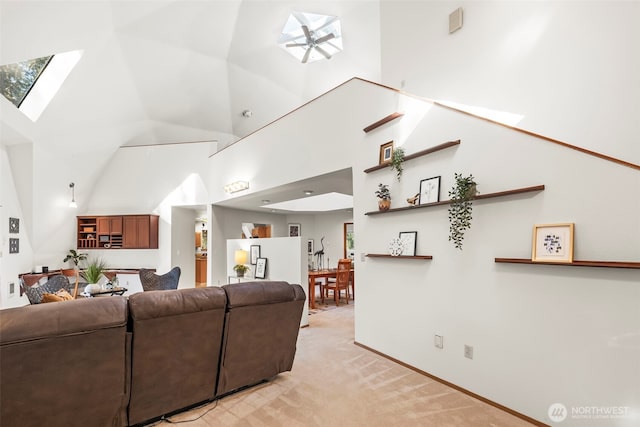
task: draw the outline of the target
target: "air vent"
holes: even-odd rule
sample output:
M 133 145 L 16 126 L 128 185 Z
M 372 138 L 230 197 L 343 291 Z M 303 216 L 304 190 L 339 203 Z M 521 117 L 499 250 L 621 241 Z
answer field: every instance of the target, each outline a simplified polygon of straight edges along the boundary
M 463 20 L 463 12 L 462 8 L 459 8 L 455 10 L 449 15 L 449 33 L 452 33 L 456 31 L 461 28 L 462 28 Z

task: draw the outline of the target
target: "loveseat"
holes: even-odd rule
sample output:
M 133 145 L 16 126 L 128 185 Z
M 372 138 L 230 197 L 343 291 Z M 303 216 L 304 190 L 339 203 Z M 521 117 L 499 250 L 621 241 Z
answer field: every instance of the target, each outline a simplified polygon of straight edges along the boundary
M 141 424 L 269 379 L 292 368 L 305 295 L 301 286 L 280 282 L 251 282 L 223 286 L 137 293 L 128 298 L 116 296 L 83 299 L 0 310 L 0 425 L 4 427 L 51 426 L 123 426 Z

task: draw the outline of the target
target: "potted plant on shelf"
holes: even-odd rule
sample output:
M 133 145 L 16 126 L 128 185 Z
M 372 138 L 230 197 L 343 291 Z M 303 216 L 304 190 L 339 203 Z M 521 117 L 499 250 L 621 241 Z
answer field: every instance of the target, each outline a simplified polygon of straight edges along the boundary
M 396 148 L 393 152 L 390 164 L 391 169 L 396 171 L 396 176 L 399 182 L 400 182 L 403 171 L 403 165 L 405 154 L 404 148 Z
M 378 186 L 378 190 L 376 190 L 375 195 L 379 198 L 378 202 L 379 210 L 381 211 L 385 211 L 389 209 L 391 205 L 391 198 L 390 191 L 387 184 L 380 183 Z
M 83 261 L 87 259 L 87 254 L 83 253 L 79 253 L 75 250 L 74 249 L 70 249 L 68 254 L 66 256 L 63 261 L 64 262 L 72 261 L 74 265 L 74 268 L 78 268 L 80 261 Z
M 244 277 L 245 273 L 249 270 L 249 267 L 243 264 L 238 264 L 233 267 L 233 270 L 237 273 L 237 277 Z
M 85 288 L 85 293 L 94 293 L 100 291 L 100 286 L 98 283 L 102 275 L 107 267 L 105 262 L 100 258 L 96 258 L 91 260 L 90 260 L 86 268 L 81 272 L 81 276 L 86 280 L 88 284 Z
M 456 248 L 462 250 L 462 245 L 464 237 L 464 232 L 471 227 L 472 213 L 472 201 L 477 193 L 477 185 L 472 174 L 466 177 L 461 174 L 455 173 L 455 185 L 448 193 L 451 198 L 451 202 L 448 209 L 450 229 L 449 241 L 453 241 Z

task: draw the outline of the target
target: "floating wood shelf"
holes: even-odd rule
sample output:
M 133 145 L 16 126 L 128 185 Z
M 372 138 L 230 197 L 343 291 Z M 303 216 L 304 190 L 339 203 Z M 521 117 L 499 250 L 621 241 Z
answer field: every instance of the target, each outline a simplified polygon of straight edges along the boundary
M 366 254 L 366 257 L 379 258 L 384 258 L 405 259 L 412 259 L 427 260 L 431 260 L 433 256 L 427 255 L 405 256 L 406 255 L 393 256 L 389 254 Z
M 612 261 L 595 261 L 575 260 L 571 263 L 561 262 L 563 263 L 555 262 L 535 262 L 529 259 L 515 258 L 495 258 L 495 263 L 534 264 L 581 267 L 594 267 L 617 268 L 640 269 L 640 262 Z
M 406 161 L 421 157 L 444 149 L 455 146 L 459 145 L 461 141 L 456 139 L 455 141 L 451 141 L 429 148 L 409 155 L 405 155 L 404 159 L 405 163 Z M 388 163 L 384 163 L 369 168 L 364 170 L 365 173 L 369 173 L 381 169 L 388 168 L 390 164 Z
M 403 116 L 405 114 L 403 113 L 395 112 L 391 114 L 364 128 L 363 130 L 366 134 L 367 133 L 391 121 Z
M 546 187 L 543 185 L 537 185 L 535 186 L 527 187 L 493 193 L 481 194 L 474 197 L 473 200 L 480 200 L 525 193 L 543 191 Z M 374 215 L 418 209 L 451 204 L 451 200 L 441 201 L 427 204 L 412 206 L 407 206 L 399 208 L 392 208 L 385 211 L 374 211 L 366 212 L 365 215 Z

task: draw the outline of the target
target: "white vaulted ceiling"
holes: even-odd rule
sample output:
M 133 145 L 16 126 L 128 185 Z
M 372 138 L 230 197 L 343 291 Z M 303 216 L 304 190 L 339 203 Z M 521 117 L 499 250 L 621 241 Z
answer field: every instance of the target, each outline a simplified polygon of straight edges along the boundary
M 0 138 L 3 144 L 35 143 L 82 151 L 114 151 L 121 146 L 216 140 L 223 146 L 265 125 L 291 110 L 354 76 L 380 81 L 379 1 L 258 1 L 254 0 L 196 1 L 169 0 L 159 1 L 0 1 L 0 65 L 73 50 L 83 50 L 83 57 L 37 122 L 31 122 L 4 98 L 0 99 Z M 302 11 L 340 16 L 345 50 L 328 60 L 303 65 L 278 46 L 276 42 L 291 11 Z M 241 115 L 246 108 L 252 111 L 250 119 Z

